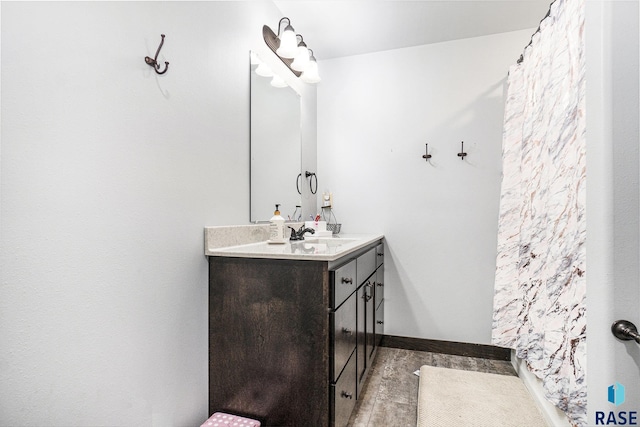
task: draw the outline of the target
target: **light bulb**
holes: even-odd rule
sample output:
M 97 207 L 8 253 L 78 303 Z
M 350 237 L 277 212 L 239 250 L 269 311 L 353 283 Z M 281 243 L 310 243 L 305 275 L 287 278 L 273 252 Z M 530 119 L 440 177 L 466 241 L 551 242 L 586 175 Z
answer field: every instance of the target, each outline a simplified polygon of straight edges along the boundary
M 310 56 L 309 51 L 305 44 L 304 46 L 300 45 L 302 46 L 298 46 L 298 50 L 293 62 L 292 61 L 291 67 L 293 70 L 300 71 L 304 71 L 309 66 L 310 60 Z
M 317 62 L 313 56 L 311 55 L 309 64 L 307 68 L 305 69 L 300 77 L 301 80 L 306 83 L 317 83 L 321 81 L 318 71 L 318 67 Z
M 285 58 L 294 58 L 297 52 L 297 39 L 295 31 L 291 25 L 287 25 L 287 26 L 281 35 L 279 36 L 280 44 L 276 52 L 280 57 Z

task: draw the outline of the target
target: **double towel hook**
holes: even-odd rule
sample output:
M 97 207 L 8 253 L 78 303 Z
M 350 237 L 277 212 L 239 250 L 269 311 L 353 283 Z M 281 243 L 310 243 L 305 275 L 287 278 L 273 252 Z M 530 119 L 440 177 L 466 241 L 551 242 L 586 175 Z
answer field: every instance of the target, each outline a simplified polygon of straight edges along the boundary
M 163 45 L 165 36 L 164 34 L 161 34 L 161 38 L 162 38 L 159 46 L 153 59 L 148 56 L 145 57 L 145 62 L 149 65 L 153 67 L 157 74 L 163 74 L 167 72 L 169 63 L 165 61 L 165 67 L 163 71 L 160 71 L 160 67 L 158 62 L 157 59 L 160 51 Z

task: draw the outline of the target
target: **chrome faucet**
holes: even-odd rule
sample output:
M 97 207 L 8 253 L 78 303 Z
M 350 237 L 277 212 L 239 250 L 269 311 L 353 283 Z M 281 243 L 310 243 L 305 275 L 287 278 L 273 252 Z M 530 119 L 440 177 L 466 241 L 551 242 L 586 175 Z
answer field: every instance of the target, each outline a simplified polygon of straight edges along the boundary
M 291 234 L 290 239 L 291 241 L 295 241 L 304 240 L 304 234 L 307 232 L 314 234 L 315 230 L 311 228 L 307 228 L 306 229 L 304 225 L 303 226 L 302 225 L 298 231 L 297 231 L 292 227 L 288 226 L 291 230 Z

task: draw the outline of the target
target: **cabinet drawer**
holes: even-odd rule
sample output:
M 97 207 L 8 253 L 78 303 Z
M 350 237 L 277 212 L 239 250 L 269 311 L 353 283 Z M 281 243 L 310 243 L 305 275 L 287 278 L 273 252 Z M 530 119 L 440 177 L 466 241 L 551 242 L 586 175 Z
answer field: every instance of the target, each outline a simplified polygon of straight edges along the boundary
M 384 332 L 384 300 L 382 300 L 376 310 L 375 317 L 375 340 L 376 346 L 379 346 L 383 336 Z
M 351 356 L 344 370 L 336 383 L 331 385 L 332 426 L 339 427 L 346 426 L 356 403 L 356 374 L 355 351 Z
M 378 266 L 378 267 L 383 264 L 384 260 L 384 246 L 381 242 L 376 248 L 376 266 Z
M 346 298 L 354 292 L 357 286 L 356 267 L 356 260 L 354 260 L 336 270 L 331 272 L 332 276 L 332 286 L 331 307 L 335 308 L 344 302 Z
M 384 298 L 384 265 L 381 265 L 376 272 L 375 280 L 374 285 L 375 283 L 375 307 L 377 308 L 380 304 Z
M 331 313 L 331 321 L 333 333 L 333 359 L 331 379 L 335 381 L 342 371 L 349 358 L 356 346 L 356 295 L 352 294 L 335 312 Z
M 376 269 L 376 248 L 373 248 L 368 251 L 357 258 L 357 286 L 361 285 Z

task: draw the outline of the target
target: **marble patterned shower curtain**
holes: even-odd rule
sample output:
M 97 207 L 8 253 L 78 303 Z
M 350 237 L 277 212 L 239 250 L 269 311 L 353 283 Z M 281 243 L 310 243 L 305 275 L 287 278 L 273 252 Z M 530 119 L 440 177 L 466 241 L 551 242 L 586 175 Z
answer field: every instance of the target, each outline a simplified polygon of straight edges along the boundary
M 584 0 L 556 0 L 529 47 L 525 49 L 522 63 L 512 66 L 509 73 L 503 140 L 503 175 L 500 211 L 492 341 L 496 345 L 515 349 L 518 357 L 525 360 L 530 371 L 542 380 L 547 399 L 563 410 L 574 425 L 586 425 L 586 306 L 585 289 L 586 200 L 585 115 Z

